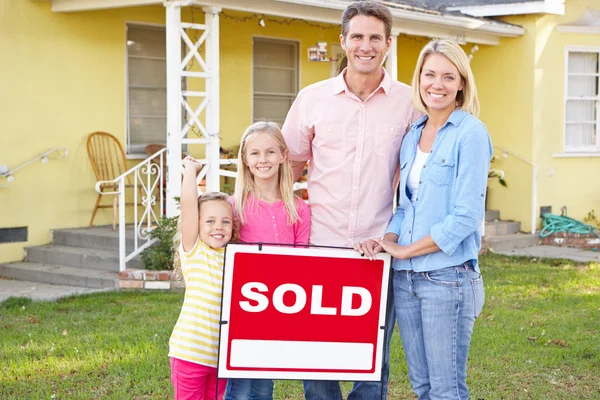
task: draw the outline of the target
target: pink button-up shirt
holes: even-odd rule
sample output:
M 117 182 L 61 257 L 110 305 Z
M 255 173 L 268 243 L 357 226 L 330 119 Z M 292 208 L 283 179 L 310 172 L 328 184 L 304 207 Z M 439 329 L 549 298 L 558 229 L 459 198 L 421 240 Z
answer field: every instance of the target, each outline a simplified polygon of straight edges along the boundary
M 383 78 L 378 88 L 363 102 L 349 90 L 344 78 L 345 71 L 338 76 L 306 87 L 299 93 L 290 110 L 283 126 L 283 131 L 289 150 L 289 158 L 294 161 L 310 161 L 308 175 L 308 189 L 311 214 L 310 244 L 350 247 L 356 242 L 362 241 L 374 236 L 382 236 L 392 215 L 395 175 L 398 169 L 400 145 L 412 122 L 417 120 L 420 115 L 412 106 L 410 87 L 393 79 L 382 69 Z

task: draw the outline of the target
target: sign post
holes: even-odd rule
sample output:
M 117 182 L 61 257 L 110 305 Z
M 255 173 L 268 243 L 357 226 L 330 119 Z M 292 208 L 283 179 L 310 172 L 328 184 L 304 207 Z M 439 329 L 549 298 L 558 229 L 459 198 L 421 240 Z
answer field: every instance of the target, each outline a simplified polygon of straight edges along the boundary
M 218 374 L 221 378 L 236 378 L 377 381 L 381 380 L 390 261 L 389 254 L 380 254 L 372 261 L 360 256 L 356 251 L 343 249 L 234 244 L 227 246 L 224 275 Z

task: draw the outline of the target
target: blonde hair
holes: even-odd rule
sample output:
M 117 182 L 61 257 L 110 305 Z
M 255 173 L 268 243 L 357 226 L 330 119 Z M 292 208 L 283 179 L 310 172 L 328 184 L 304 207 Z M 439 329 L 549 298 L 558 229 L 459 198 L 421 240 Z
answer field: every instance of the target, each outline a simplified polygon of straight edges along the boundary
M 181 223 L 182 219 L 180 214 L 177 223 L 177 228 L 176 233 L 173 238 L 174 259 L 173 260 L 173 277 L 181 282 L 182 278 L 181 261 L 179 251 L 181 240 Z M 218 201 L 223 202 L 228 205 L 231 209 L 233 217 L 233 209 L 229 201 L 228 202 L 229 197 L 227 194 L 219 192 L 209 192 L 201 195 L 197 201 L 199 217 L 200 217 L 201 207 L 202 204 L 212 201 Z M 239 240 L 239 227 L 236 221 L 232 218 L 233 222 L 232 231 L 232 235 L 230 241 L 234 242 Z
M 245 224 L 244 208 L 248 200 L 249 195 L 252 194 L 255 198 L 259 198 L 260 194 L 255 184 L 254 177 L 246 163 L 246 154 L 247 144 L 258 135 L 265 134 L 277 145 L 282 153 L 286 153 L 288 149 L 279 125 L 273 122 L 259 121 L 249 126 L 243 134 L 238 154 L 238 175 L 235 185 L 235 207 L 241 223 Z M 293 174 L 291 161 L 287 157 L 279 167 L 278 176 L 278 182 L 281 195 L 288 217 L 288 223 L 292 224 L 299 220 L 299 216 L 296 203 L 297 199 L 293 192 Z
M 456 102 L 456 108 L 460 109 L 473 115 L 478 118 L 480 109 L 474 77 L 467 56 L 460 46 L 455 41 L 447 39 L 434 39 L 425 45 L 419 56 L 412 80 L 412 98 L 415 108 L 425 113 L 427 112 L 427 108 L 420 94 L 420 77 L 424 63 L 431 54 L 441 54 L 454 64 L 460 74 L 464 84 L 462 89 L 457 93 Z

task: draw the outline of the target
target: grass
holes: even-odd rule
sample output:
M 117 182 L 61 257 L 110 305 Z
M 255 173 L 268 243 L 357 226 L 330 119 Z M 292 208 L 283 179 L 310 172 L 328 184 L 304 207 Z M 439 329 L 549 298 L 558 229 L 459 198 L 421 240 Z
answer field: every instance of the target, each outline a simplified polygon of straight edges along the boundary
M 88 295 L 66 298 L 56 302 L 35 302 L 22 298 L 11 298 L 0 304 L 0 399 L 163 399 L 172 397 L 168 359 L 168 340 L 184 295 L 172 292 L 120 292 Z M 488 255 L 481 258 L 486 290 L 486 303 L 483 313 L 476 323 L 469 361 L 469 383 L 473 399 L 600 399 L 600 265 L 583 265 L 561 260 L 540 260 Z M 396 332 L 392 345 L 392 365 L 389 399 L 413 399 L 407 376 L 407 370 L 399 338 Z M 303 399 L 301 382 L 279 381 L 276 385 L 275 399 Z M 351 386 L 346 382 L 343 387 L 346 394 Z

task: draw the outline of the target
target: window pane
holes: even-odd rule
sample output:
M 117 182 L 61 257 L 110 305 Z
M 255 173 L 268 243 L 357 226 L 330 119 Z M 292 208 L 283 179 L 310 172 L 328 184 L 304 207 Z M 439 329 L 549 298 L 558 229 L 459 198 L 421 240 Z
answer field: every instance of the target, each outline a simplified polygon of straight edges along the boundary
M 254 38 L 254 64 L 262 66 L 273 66 L 282 67 L 297 68 L 296 62 L 297 52 L 297 46 L 295 42 L 288 42 Z
M 130 130 L 131 134 L 130 143 L 132 147 L 136 145 L 142 146 L 142 147 L 148 144 L 159 144 L 166 145 L 166 118 L 130 118 Z
M 166 89 L 130 89 L 129 94 L 129 110 L 130 118 L 141 116 L 164 117 L 166 116 Z
M 570 147 L 581 147 L 595 145 L 596 143 L 596 125 L 592 123 L 593 124 L 566 124 L 566 145 Z
M 129 84 L 132 86 L 144 86 L 161 87 L 166 88 L 166 60 L 142 59 L 129 58 L 128 62 L 129 74 Z
M 166 47 L 165 28 L 139 26 L 129 25 L 127 28 L 127 42 L 128 54 L 134 56 L 157 57 L 166 58 Z
M 270 97 L 254 96 L 254 120 L 264 119 L 277 122 L 283 122 L 293 102 L 294 98 L 276 97 Z
M 592 122 L 596 121 L 596 100 L 568 100 L 566 110 L 566 121 L 585 121 Z
M 598 87 L 597 85 L 598 77 L 592 76 L 568 76 L 568 97 L 593 97 L 598 95 Z
M 598 73 L 598 53 L 592 52 L 569 52 L 569 58 L 568 73 Z
M 282 70 L 259 68 L 254 68 L 254 92 L 288 93 L 296 93 L 295 80 L 296 70 Z

